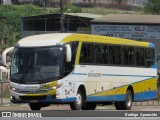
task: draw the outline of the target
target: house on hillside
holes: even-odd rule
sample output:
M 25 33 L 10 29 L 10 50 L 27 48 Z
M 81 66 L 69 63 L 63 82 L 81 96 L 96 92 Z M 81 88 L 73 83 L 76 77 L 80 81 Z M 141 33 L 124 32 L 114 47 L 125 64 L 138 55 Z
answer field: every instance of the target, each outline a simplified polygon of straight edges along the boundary
M 108 5 L 125 5 L 138 6 L 142 6 L 149 0 L 63 0 L 64 3 L 67 4 L 75 5 L 80 6 L 87 6 L 85 7 L 91 6 L 89 7 L 93 6 L 91 7 L 96 6 L 104 6 L 104 7 Z M 19 4 L 30 3 L 40 5 L 44 5 L 45 3 L 47 7 L 55 6 L 59 5 L 60 1 L 61 0 L 13 0 L 14 2 L 18 2 Z
M 160 55 L 160 20 L 160 16 L 158 15 L 140 15 L 122 14 L 108 14 L 108 15 L 95 19 L 91 21 L 91 34 L 101 35 L 105 36 L 109 36 L 114 37 L 131 39 L 141 41 L 151 42 L 155 44 L 157 53 Z
M 34 16 L 22 17 L 21 22 L 21 27 L 22 37 L 24 37 L 32 35 L 40 34 L 51 33 L 55 33 L 60 32 L 60 19 L 61 15 L 57 13 L 56 14 L 52 14 L 40 15 Z M 99 15 L 87 13 L 65 13 L 64 16 L 64 26 L 65 32 L 70 33 L 86 33 L 86 34 L 90 33 L 90 21 L 96 18 L 99 18 L 103 16 L 101 15 Z

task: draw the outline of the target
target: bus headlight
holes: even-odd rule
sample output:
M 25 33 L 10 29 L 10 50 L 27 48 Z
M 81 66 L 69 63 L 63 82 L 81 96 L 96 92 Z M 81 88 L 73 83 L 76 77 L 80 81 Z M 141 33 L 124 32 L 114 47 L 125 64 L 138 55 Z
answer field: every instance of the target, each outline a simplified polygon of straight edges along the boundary
M 56 88 L 56 86 L 54 86 L 50 89 L 55 90 Z
M 18 91 L 17 90 L 15 87 L 11 87 L 10 85 L 10 90 L 14 91 Z
M 58 84 L 55 86 L 53 86 L 49 89 L 51 90 L 55 90 L 61 87 L 62 85 L 62 83 Z

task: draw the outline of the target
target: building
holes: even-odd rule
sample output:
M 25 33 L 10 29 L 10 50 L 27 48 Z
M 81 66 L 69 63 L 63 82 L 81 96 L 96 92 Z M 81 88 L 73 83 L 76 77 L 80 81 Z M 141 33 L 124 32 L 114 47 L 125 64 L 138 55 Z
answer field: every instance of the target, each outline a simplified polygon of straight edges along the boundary
M 22 17 L 22 26 L 21 30 L 22 32 L 22 37 L 24 37 L 37 34 L 51 33 L 55 33 L 60 32 L 60 14 L 49 14 L 45 15 L 42 15 L 26 17 Z M 64 16 L 64 22 L 65 32 L 70 33 L 90 33 L 90 21 L 96 18 L 102 17 L 102 15 L 98 15 L 86 13 L 65 13 Z
M 114 4 L 121 5 L 139 6 L 142 6 L 149 0 L 63 0 L 64 3 L 67 4 L 75 5 L 80 6 L 84 6 L 88 7 L 95 6 L 99 6 L 110 7 L 108 6 L 112 4 L 113 6 Z M 13 2 L 14 3 L 19 4 L 23 4 L 30 3 L 42 6 L 44 6 L 45 3 L 47 7 L 51 7 L 59 5 L 60 1 L 61 0 L 12 0 Z
M 146 41 L 151 42 L 155 44 L 157 50 L 157 54 L 160 54 L 160 16 L 158 15 L 138 15 L 120 14 L 110 14 L 105 16 L 104 16 L 91 21 L 91 33 L 94 34 L 108 36 L 126 38 L 133 39 L 142 41 Z
M 160 33 L 160 16 L 158 15 L 136 15 L 118 14 L 111 14 L 104 16 L 91 21 L 91 32 L 92 34 L 108 36 L 124 38 L 126 38 L 143 41 L 151 42 L 155 44 L 157 55 L 157 60 L 158 72 L 160 73 Z
M 137 6 L 143 6 L 145 4 L 147 4 L 145 3 L 149 0 L 71 0 L 71 3 L 76 4 L 88 4 L 86 3 L 92 4 L 96 4 L 94 5 L 100 4 L 104 4 L 102 5 L 109 4 L 121 4 L 122 5 L 123 4 Z

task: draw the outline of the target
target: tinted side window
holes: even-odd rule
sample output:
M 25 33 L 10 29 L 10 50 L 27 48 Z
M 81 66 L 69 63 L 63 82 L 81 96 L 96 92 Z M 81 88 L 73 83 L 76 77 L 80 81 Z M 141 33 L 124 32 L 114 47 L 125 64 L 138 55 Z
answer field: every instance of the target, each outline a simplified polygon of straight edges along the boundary
M 134 60 L 135 62 L 134 57 L 134 47 L 130 47 L 124 46 L 122 47 L 123 59 L 123 65 L 132 65 L 130 66 L 135 65 L 135 64 Z
M 145 59 L 144 48 L 135 48 L 136 61 L 136 65 L 139 66 L 145 66 Z
M 148 67 L 154 64 L 154 50 L 152 49 L 146 49 L 145 53 L 146 59 L 146 66 Z
M 109 46 L 109 63 L 111 64 L 115 64 L 115 51 L 114 46 L 110 45 Z
M 94 47 L 94 44 L 92 43 L 82 43 L 82 46 L 80 56 L 80 63 L 86 63 L 90 64 L 95 63 Z
M 108 45 L 99 44 L 95 44 L 95 49 L 96 63 L 99 64 L 108 64 Z
M 121 65 L 121 46 L 115 46 L 115 64 L 117 65 Z
M 128 47 L 128 53 L 129 65 L 135 65 L 135 61 L 134 52 L 134 47 Z
M 128 47 L 122 47 L 122 49 L 123 57 L 122 55 L 123 61 L 123 65 L 129 65 L 129 60 L 128 51 Z

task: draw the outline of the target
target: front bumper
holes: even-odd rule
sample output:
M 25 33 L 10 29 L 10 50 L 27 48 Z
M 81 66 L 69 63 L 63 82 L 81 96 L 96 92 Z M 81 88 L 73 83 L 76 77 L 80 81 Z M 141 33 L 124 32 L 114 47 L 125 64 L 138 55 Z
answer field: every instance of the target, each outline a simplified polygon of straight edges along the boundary
M 76 98 L 64 98 L 62 99 L 56 98 L 56 94 L 52 95 L 43 97 L 45 96 L 33 96 L 35 97 L 31 96 L 20 96 L 21 99 L 16 99 L 14 96 L 12 100 L 11 98 L 11 102 L 16 104 L 17 102 L 17 104 L 20 103 L 44 103 L 55 104 L 60 103 L 58 104 L 63 104 L 67 103 L 65 104 L 70 103 L 76 101 Z

